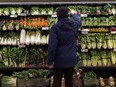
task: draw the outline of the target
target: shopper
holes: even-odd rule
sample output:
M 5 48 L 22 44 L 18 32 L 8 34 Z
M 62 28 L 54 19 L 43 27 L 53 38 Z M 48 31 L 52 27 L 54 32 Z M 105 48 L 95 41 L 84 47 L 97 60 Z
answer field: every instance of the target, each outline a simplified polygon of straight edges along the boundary
M 51 31 L 50 29 L 50 34 L 48 46 L 48 55 L 47 62 L 48 66 L 51 70 L 52 67 L 54 71 L 54 76 L 53 87 L 61 87 L 62 76 L 63 78 L 64 76 L 65 82 L 65 87 L 73 87 L 73 78 L 74 66 L 75 66 L 77 61 L 76 54 L 76 44 L 75 37 L 76 37 L 75 35 L 77 31 L 81 26 L 81 21 L 78 17 L 76 13 L 72 14 L 73 19 L 74 19 L 73 21 L 69 19 L 69 14 L 70 10 L 66 7 L 62 6 L 64 7 L 59 7 L 56 11 L 57 16 L 58 20 L 58 22 L 52 26 Z

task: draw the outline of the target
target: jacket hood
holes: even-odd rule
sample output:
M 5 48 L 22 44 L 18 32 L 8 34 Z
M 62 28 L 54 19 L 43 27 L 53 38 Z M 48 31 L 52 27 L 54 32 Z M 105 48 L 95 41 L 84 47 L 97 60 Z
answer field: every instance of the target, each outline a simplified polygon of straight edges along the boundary
M 66 18 L 63 18 L 59 20 L 58 23 L 57 23 L 59 28 L 65 31 L 70 31 L 73 27 L 73 25 L 70 19 Z

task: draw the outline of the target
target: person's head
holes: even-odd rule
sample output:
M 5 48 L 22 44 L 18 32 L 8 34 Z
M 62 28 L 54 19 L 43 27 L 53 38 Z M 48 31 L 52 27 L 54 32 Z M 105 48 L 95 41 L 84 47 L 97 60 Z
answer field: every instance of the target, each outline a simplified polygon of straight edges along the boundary
M 70 10 L 68 10 L 70 9 L 64 6 L 63 6 L 61 7 L 60 7 L 56 10 L 57 16 L 59 19 L 64 18 L 68 18 L 69 14 L 68 14 Z

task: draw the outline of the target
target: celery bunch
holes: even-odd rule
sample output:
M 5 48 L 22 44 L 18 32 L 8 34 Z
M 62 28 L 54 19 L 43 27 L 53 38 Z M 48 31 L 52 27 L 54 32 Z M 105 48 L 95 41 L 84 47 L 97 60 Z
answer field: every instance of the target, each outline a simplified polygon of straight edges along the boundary
M 87 36 L 82 36 L 81 39 L 81 48 L 84 49 L 86 48 L 86 42 L 87 44 L 86 37 Z

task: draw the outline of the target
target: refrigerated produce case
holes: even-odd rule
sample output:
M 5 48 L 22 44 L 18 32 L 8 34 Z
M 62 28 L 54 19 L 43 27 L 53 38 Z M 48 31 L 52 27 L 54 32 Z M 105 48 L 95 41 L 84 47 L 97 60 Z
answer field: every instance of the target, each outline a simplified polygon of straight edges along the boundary
M 27 1 L 23 0 L 13 1 L 14 0 L 6 1 L 8 0 L 4 1 L 1 0 L 0 3 L 0 57 L 0 72 L 1 74 L 10 76 L 14 73 L 12 72 L 17 72 L 25 70 L 34 69 L 38 70 L 41 69 L 47 69 L 46 60 L 49 35 L 49 31 L 52 25 L 57 22 L 55 11 L 56 8 L 60 6 L 66 6 L 70 8 L 70 10 L 72 10 L 77 11 L 77 15 L 81 18 L 82 22 L 82 26 L 81 29 L 79 29 L 78 33 L 80 37 L 79 38 L 80 45 L 78 45 L 77 55 L 78 61 L 77 65 L 76 67 L 81 69 L 84 71 L 82 72 L 94 71 L 97 76 L 96 78 L 99 79 L 99 77 L 104 78 L 108 78 L 111 76 L 115 78 L 116 76 L 116 1 L 114 0 L 98 0 L 92 1 L 94 0 L 72 1 L 68 0 L 66 1 L 56 0 L 58 1 L 50 0 L 44 0 L 40 1 L 40 0 L 36 1 L 36 0 L 32 1 L 32 0 Z

